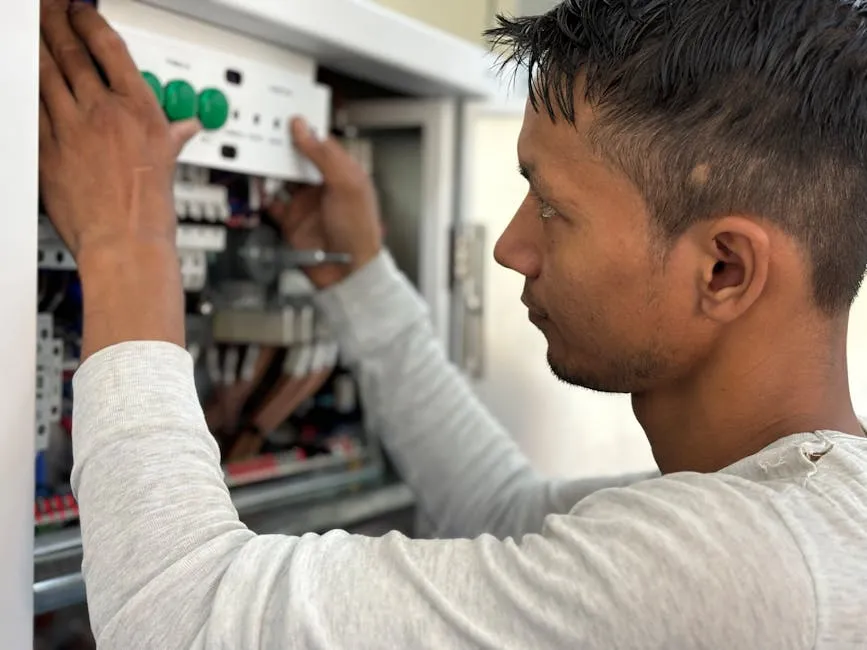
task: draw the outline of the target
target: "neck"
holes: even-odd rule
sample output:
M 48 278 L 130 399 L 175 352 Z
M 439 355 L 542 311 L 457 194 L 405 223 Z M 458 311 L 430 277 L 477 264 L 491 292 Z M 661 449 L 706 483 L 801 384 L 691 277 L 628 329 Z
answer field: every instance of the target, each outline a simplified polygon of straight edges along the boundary
M 792 434 L 820 430 L 831 430 L 858 435 L 864 435 L 851 403 L 846 358 L 846 337 L 847 321 L 843 319 L 823 326 L 822 336 L 817 337 L 816 328 L 790 322 L 785 329 L 764 326 L 763 332 L 786 332 L 786 342 L 762 340 L 757 336 L 732 336 L 721 343 L 695 373 L 674 385 L 633 396 L 634 411 L 648 438 L 658 465 L 663 474 L 682 471 L 713 472 L 760 451 L 771 443 Z M 757 350 L 771 351 L 762 356 Z

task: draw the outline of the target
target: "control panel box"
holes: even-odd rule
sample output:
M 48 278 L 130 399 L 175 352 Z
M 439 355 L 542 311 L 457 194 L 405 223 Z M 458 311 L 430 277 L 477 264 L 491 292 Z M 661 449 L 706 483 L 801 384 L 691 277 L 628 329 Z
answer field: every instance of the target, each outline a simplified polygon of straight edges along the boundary
M 321 178 L 316 168 L 291 145 L 289 122 L 294 115 L 304 117 L 317 136 L 324 137 L 329 133 L 330 89 L 287 70 L 238 57 L 228 52 L 212 50 L 137 29 L 115 24 L 138 67 L 160 101 L 168 118 L 175 121 L 197 117 L 206 128 L 186 146 L 178 161 L 182 163 L 246 174 L 302 182 L 318 183 Z

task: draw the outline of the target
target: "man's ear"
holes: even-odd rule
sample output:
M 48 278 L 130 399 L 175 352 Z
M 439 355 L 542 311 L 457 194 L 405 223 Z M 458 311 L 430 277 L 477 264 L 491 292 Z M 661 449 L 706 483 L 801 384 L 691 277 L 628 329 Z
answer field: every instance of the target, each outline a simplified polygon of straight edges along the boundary
M 747 311 L 763 293 L 766 287 L 770 263 L 770 235 L 760 222 L 746 217 L 729 216 L 704 224 L 698 233 L 700 250 L 699 305 L 703 314 L 713 320 L 723 323 L 735 320 Z

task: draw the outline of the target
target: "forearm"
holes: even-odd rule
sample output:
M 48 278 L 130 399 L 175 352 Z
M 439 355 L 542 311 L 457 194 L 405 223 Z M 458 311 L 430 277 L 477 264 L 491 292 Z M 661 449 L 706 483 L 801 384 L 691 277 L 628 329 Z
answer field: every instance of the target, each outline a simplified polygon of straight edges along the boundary
M 75 378 L 73 489 L 80 504 L 82 536 L 85 553 L 83 567 L 92 619 L 97 637 L 111 638 L 118 632 L 112 628 L 145 616 L 154 603 L 188 601 L 190 608 L 168 608 L 178 647 L 190 647 L 194 633 L 207 622 L 211 601 L 223 571 L 239 548 L 254 536 L 239 522 L 219 465 L 219 453 L 205 423 L 194 387 L 191 358 L 183 349 L 164 343 L 126 343 L 101 350 L 84 363 Z M 158 647 L 144 642 L 138 647 Z
M 83 360 L 100 350 L 115 344 L 130 341 L 162 341 L 185 346 L 183 292 L 175 243 L 159 238 L 122 241 L 79 251 L 78 262 L 84 297 L 83 315 L 85 324 L 82 356 Z

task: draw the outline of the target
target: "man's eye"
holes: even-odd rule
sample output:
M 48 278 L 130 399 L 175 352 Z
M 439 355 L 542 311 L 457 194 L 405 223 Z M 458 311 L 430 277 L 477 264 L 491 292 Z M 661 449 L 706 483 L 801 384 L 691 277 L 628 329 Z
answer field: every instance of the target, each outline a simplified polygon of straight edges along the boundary
M 557 215 L 556 210 L 549 205 L 543 202 L 540 206 L 540 217 L 544 220 L 548 220 L 552 218 Z

